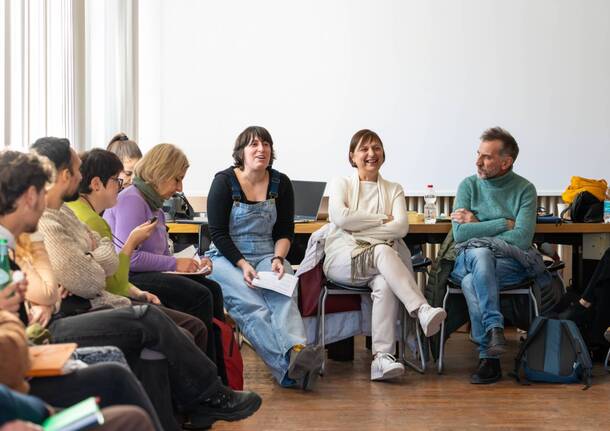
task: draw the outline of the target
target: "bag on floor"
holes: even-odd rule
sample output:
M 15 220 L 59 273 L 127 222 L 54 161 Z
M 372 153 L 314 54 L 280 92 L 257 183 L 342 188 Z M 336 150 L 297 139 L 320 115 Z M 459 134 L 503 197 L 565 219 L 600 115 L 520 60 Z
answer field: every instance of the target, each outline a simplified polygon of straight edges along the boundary
M 213 324 L 220 329 L 226 375 L 229 387 L 235 390 L 243 390 L 243 385 L 244 381 L 243 376 L 243 361 L 233 326 L 225 322 L 223 322 L 213 317 Z
M 519 370 L 523 369 L 526 381 L 557 383 L 568 383 L 581 382 L 585 385 L 584 390 L 591 386 L 592 363 L 586 346 L 576 324 L 569 320 L 552 319 L 540 316 L 535 319 L 531 326 L 527 338 L 523 341 L 515 361 L 515 369 L 511 374 L 517 381 L 521 381 Z

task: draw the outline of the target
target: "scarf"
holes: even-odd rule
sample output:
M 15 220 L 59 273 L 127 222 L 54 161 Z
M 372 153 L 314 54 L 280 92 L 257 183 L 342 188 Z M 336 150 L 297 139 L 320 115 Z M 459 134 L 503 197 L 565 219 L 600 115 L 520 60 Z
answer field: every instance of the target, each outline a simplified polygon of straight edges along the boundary
M 353 282 L 360 278 L 365 278 L 369 269 L 374 267 L 374 248 L 381 244 L 393 245 L 393 241 L 384 241 L 363 237 L 359 237 L 357 231 L 353 235 L 356 242 L 356 246 L 351 253 L 351 277 Z M 351 179 L 349 206 L 350 210 L 354 210 L 358 209 L 359 197 L 360 180 L 357 171 Z M 385 215 L 387 194 L 385 181 L 379 173 L 377 184 L 379 205 L 378 212 Z
M 133 180 L 133 184 L 138 190 L 153 212 L 162 208 L 164 200 L 150 184 L 146 182 L 138 176 L 134 176 Z

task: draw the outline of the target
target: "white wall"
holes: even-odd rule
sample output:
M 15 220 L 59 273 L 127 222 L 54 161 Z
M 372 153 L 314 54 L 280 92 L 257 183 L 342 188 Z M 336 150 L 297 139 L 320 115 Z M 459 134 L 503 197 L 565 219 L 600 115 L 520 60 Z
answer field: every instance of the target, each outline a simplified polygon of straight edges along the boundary
M 474 172 L 473 163 L 480 133 L 489 126 L 501 125 L 513 133 L 522 150 L 515 169 L 533 181 L 541 194 L 559 192 L 568 184 L 570 175 L 610 178 L 610 50 L 610 1 L 602 0 L 464 0 L 410 1 L 393 0 L 315 0 L 304 2 L 280 0 L 233 0 L 229 1 L 159 0 L 140 2 L 140 59 L 140 82 L 147 90 L 140 89 L 140 143 L 144 149 L 162 141 L 176 143 L 184 149 L 192 162 L 185 186 L 189 194 L 206 194 L 214 173 L 229 166 L 233 140 L 244 127 L 255 124 L 267 127 L 274 138 L 278 159 L 275 166 L 294 179 L 322 179 L 352 172 L 346 161 L 347 146 L 354 131 L 367 127 L 379 132 L 389 157 L 383 169 L 384 177 L 401 182 L 409 195 L 419 192 L 431 181 L 439 192 L 454 192 L 461 178 Z

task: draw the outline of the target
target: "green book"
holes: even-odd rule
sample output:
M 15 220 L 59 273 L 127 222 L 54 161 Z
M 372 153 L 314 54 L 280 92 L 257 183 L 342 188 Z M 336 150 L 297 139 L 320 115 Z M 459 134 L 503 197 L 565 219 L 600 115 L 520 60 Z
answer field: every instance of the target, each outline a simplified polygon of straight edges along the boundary
M 85 430 L 104 423 L 104 419 L 100 410 L 94 397 L 90 397 L 46 419 L 42 424 L 44 431 L 74 431 Z

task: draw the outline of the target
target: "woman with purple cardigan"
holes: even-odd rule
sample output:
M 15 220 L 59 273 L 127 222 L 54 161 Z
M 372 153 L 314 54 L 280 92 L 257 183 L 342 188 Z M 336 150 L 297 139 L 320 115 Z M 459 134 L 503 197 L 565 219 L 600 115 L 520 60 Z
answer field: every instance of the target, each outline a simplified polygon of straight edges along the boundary
M 219 375 L 224 376 L 224 367 L 219 338 L 214 336 L 212 321 L 213 317 L 224 321 L 223 297 L 221 288 L 217 283 L 201 275 L 181 275 L 164 273 L 168 271 L 176 271 L 186 273 L 195 273 L 203 266 L 213 267 L 211 261 L 204 257 L 200 264 L 193 258 L 177 258 L 170 254 L 164 214 L 162 210 L 163 201 L 182 189 L 182 181 L 190 164 L 182 150 L 171 144 L 159 144 L 152 148 L 135 166 L 133 184 L 119 194 L 117 205 L 105 211 L 104 216 L 116 238 L 122 242 L 126 240 L 133 228 L 154 217 L 158 219 L 156 228 L 147 240 L 142 243 L 131 255 L 130 280 L 141 289 L 151 292 L 159 297 L 163 305 L 192 315 L 203 321 L 208 328 L 208 356 L 214 360 L 219 368 Z

